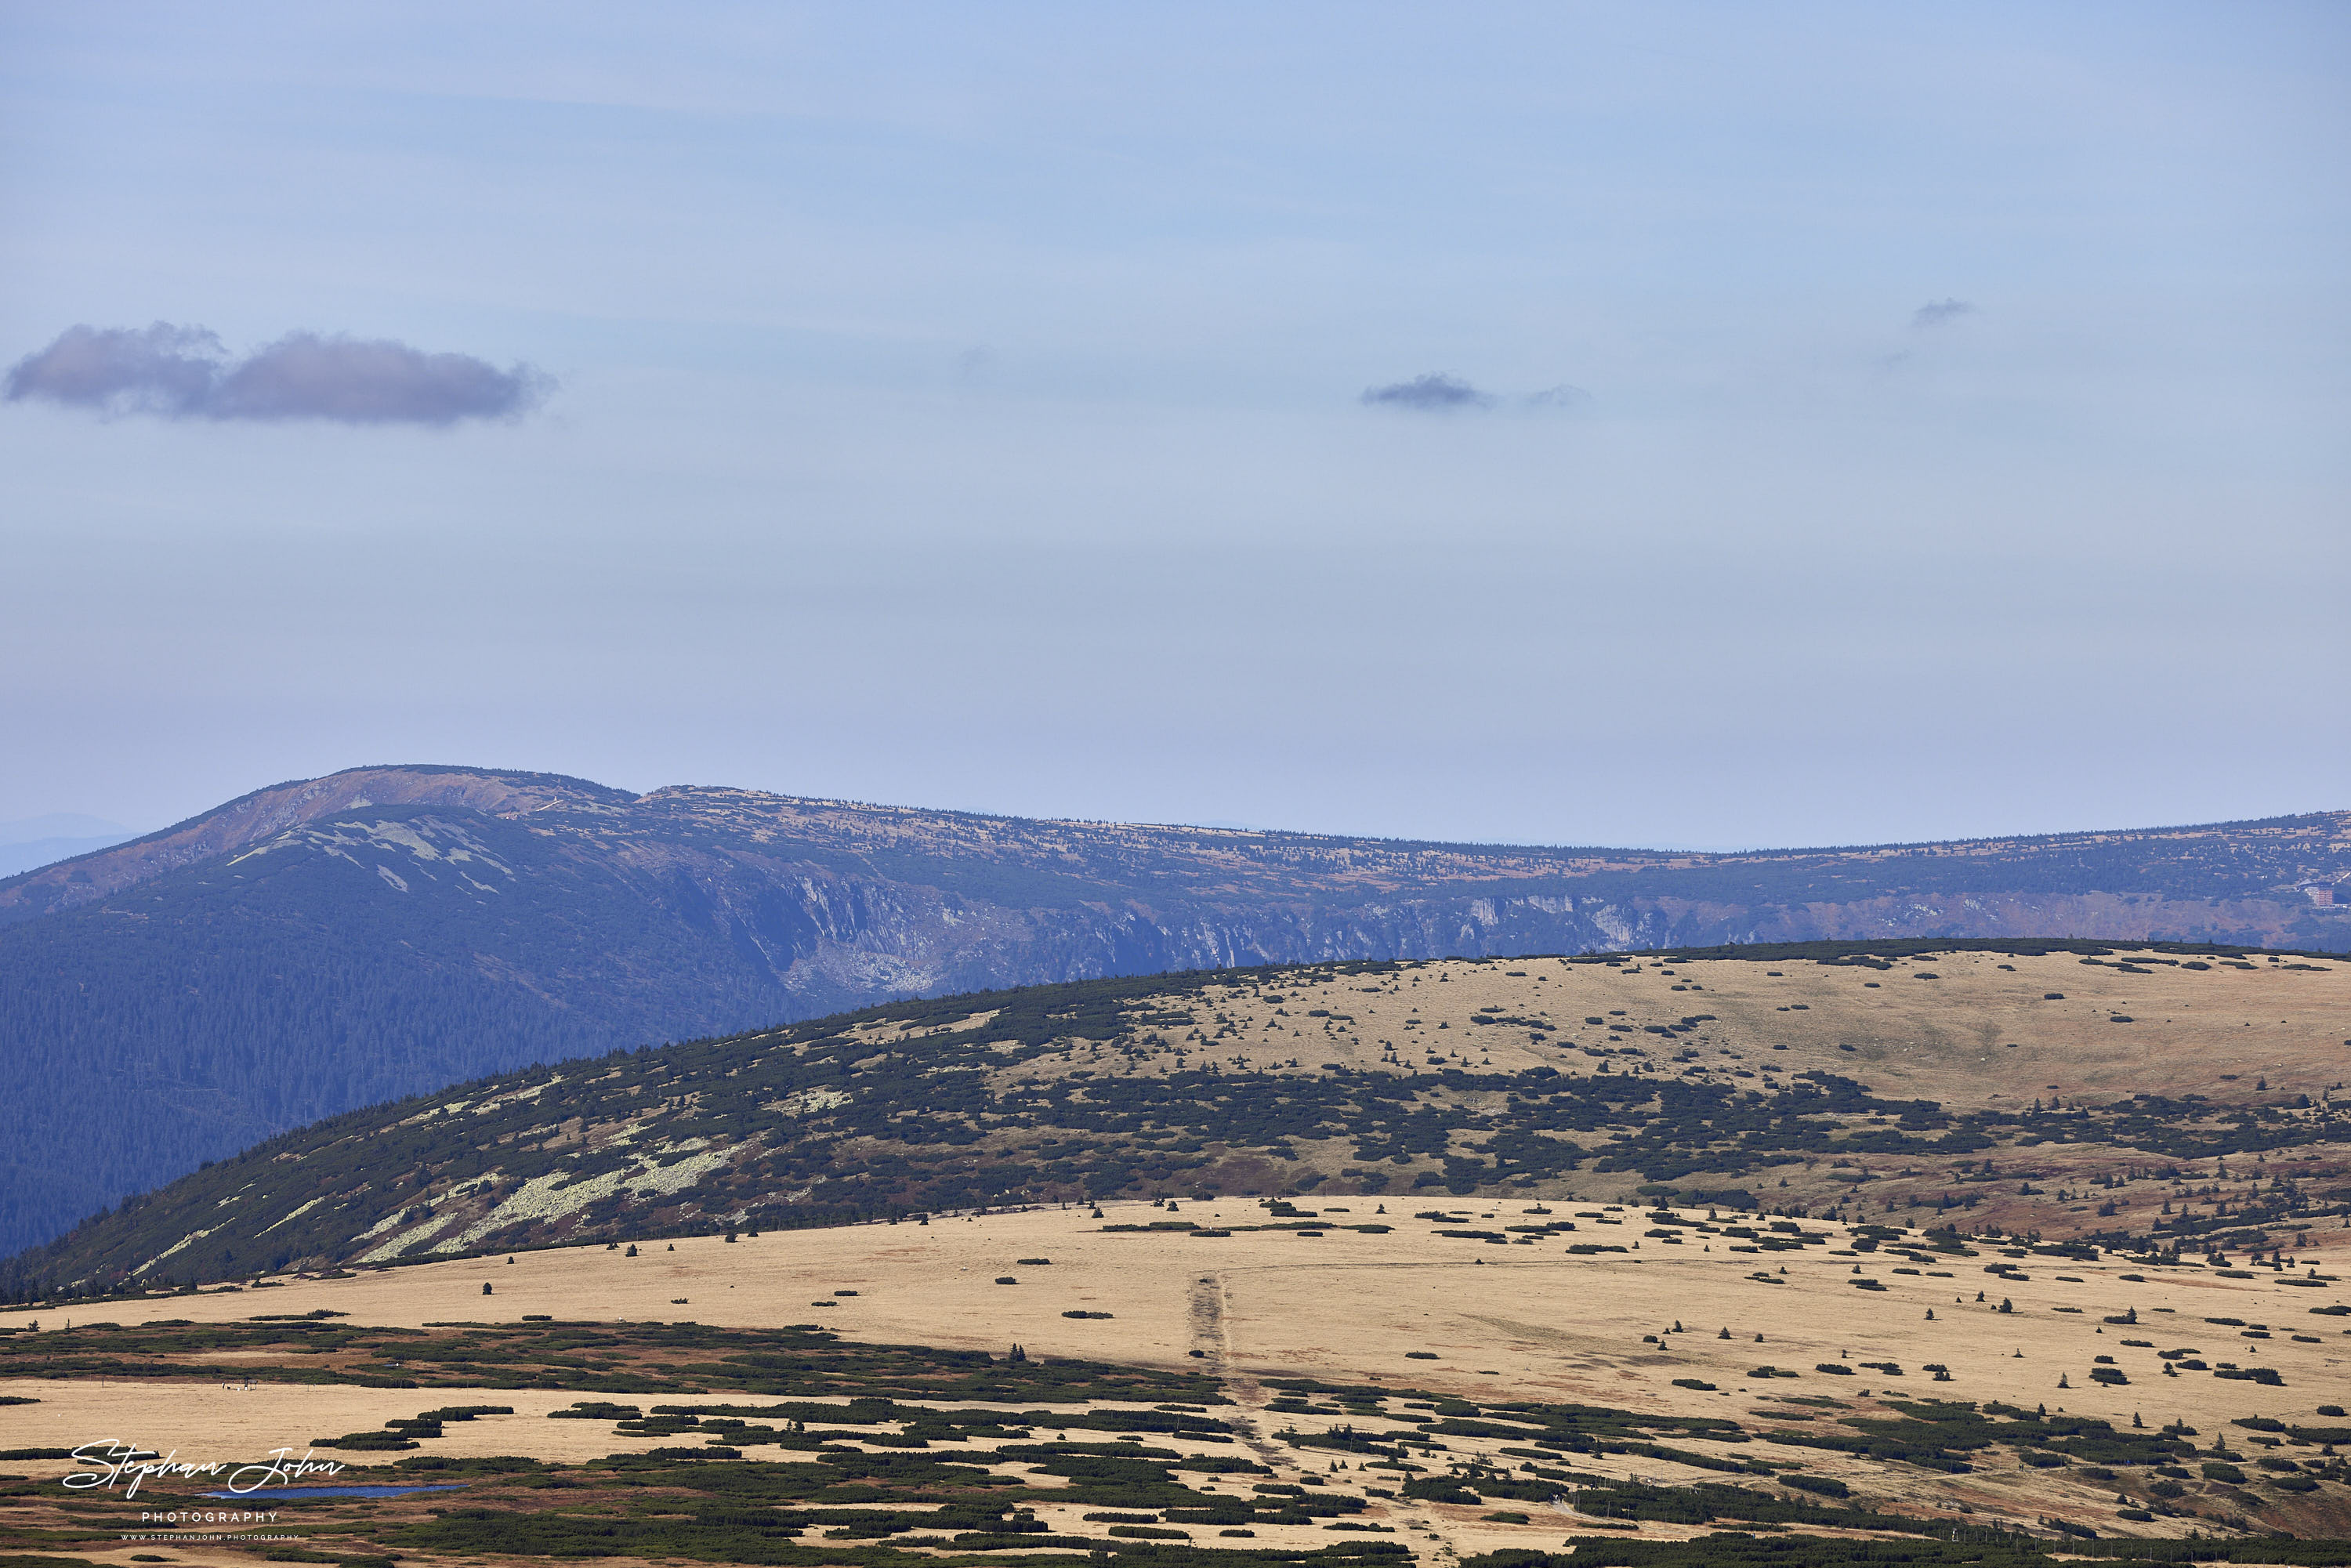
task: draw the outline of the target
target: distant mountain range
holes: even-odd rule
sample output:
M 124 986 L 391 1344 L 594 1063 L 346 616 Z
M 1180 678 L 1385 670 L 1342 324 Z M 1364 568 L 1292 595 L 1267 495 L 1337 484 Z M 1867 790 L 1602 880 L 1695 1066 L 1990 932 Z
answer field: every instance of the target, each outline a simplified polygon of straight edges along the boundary
M 0 878 L 120 843 L 135 836 L 132 831 L 101 819 L 69 813 L 54 813 L 44 817 L 0 822 Z
M 1829 938 L 2098 936 L 2351 950 L 2351 908 L 2332 899 L 2351 873 L 2351 812 L 2241 823 L 1931 844 L 1728 854 L 1432 843 L 1201 828 L 1032 821 L 695 788 L 632 794 L 559 776 L 438 766 L 362 768 L 259 790 L 167 830 L 0 883 L 0 1254 L 40 1241 L 99 1208 L 298 1124 L 518 1065 L 810 1018 L 883 1000 L 1092 977 L 1271 963 L 1602 950 Z
M 0 844 L 0 877 L 9 876 L 122 842 L 132 835 L 125 833 L 68 838 L 54 838 Z

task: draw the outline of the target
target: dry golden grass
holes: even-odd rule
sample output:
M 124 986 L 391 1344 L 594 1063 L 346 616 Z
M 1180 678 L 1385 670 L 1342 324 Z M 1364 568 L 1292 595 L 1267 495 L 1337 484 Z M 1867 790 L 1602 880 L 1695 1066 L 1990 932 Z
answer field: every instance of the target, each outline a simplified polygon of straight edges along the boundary
M 1080 1070 L 1159 1074 L 1207 1060 L 1259 1071 L 1313 1074 L 1330 1065 L 1421 1078 L 1434 1087 L 1443 1068 L 1513 1072 L 1544 1065 L 1578 1078 L 1626 1071 L 1769 1091 L 1815 1071 L 1861 1081 L 1879 1098 L 1936 1100 L 1951 1112 L 2023 1111 L 2037 1102 L 2107 1105 L 2138 1093 L 2207 1097 L 2214 1110 L 2305 1094 L 2316 1104 L 2341 1103 L 2351 1071 L 2351 962 L 2215 960 L 2198 968 L 2121 946 L 2103 960 L 1962 951 L 1895 962 L 1887 970 L 1799 961 L 1633 959 L 1618 967 L 1552 959 L 1447 961 L 1313 981 L 1294 971 L 1186 998 L 1198 1026 L 1158 1030 L 1159 1043 L 1132 1057 L 1083 1045 L 1028 1063 L 1007 1077 L 1054 1076 Z M 1822 1162 L 1795 1157 L 1761 1170 L 1692 1176 L 1689 1186 L 1765 1189 L 1771 1207 L 1821 1208 L 1852 1190 Z M 2037 1230 L 2052 1238 L 2118 1228 L 2079 1198 L 2065 1203 L 2004 1191 L 1964 1217 L 1970 1225 Z M 1864 1159 L 1869 1204 L 1902 1214 L 1950 1190 L 1957 1161 Z M 2048 1144 L 2032 1152 L 2033 1179 L 2049 1188 L 2125 1174 L 2151 1161 L 2134 1150 Z M 2237 1184 L 2284 1169 L 2304 1180 L 2351 1176 L 2351 1145 L 2323 1130 L 2280 1167 L 2238 1170 Z M 1541 1197 L 1628 1197 L 1642 1178 L 1586 1171 L 1527 1189 Z M 1351 1178 L 1352 1139 L 1298 1145 L 1307 1162 L 1332 1178 L 1325 1195 L 1378 1186 Z M 2143 1230 L 2164 1193 L 2146 1182 L 2114 1193 L 2123 1224 Z M 1694 1018 L 1706 1019 L 1679 1038 L 1645 1032 Z M 1385 1175 L 1398 1187 L 1427 1162 Z M 1479 1026 L 1481 1012 L 1512 1021 Z
M 363 1324 L 517 1320 L 524 1315 L 756 1326 L 820 1321 L 851 1340 L 1061 1355 L 1216 1372 L 1255 1421 L 1261 1454 L 1351 1490 L 1379 1476 L 1325 1470 L 1332 1458 L 1261 1441 L 1289 1418 L 1261 1414 L 1270 1377 L 1381 1384 L 1485 1401 L 1524 1399 L 1733 1417 L 1760 1431 L 1807 1414 L 1828 1419 L 1879 1406 L 1887 1397 L 2004 1400 L 2153 1427 L 2181 1418 L 2210 1436 L 2240 1415 L 2315 1422 L 2315 1406 L 2351 1400 L 2351 1339 L 2342 1319 L 2310 1315 L 2346 1293 L 2180 1269 L 2023 1259 L 2029 1283 L 1984 1274 L 1996 1251 L 1896 1275 L 1900 1259 L 1845 1252 L 1842 1230 L 1800 1253 L 1732 1253 L 1730 1238 L 1691 1231 L 1680 1246 L 1649 1236 L 1641 1210 L 1579 1219 L 1576 1237 L 1640 1245 L 1625 1254 L 1571 1258 L 1561 1237 L 1507 1246 L 1438 1237 L 1401 1203 L 1315 1204 L 1332 1226 L 1381 1219 L 1392 1233 L 1245 1231 L 1220 1238 L 1103 1231 L 1102 1224 L 1166 1218 L 1164 1211 L 1126 1205 L 1099 1222 L 1079 1208 L 768 1235 L 729 1245 L 707 1237 L 656 1243 L 634 1260 L 595 1248 L 433 1265 L 104 1311 L 118 1322 L 172 1316 L 208 1322 L 328 1308 Z M 0 1409 L 0 1446 L 66 1446 L 112 1436 L 196 1454 L 258 1452 L 454 1403 L 512 1403 L 518 1414 L 454 1426 L 431 1451 L 577 1460 L 658 1442 L 613 1437 L 603 1423 L 544 1419 L 577 1395 L 274 1385 L 232 1391 L 233 1359 L 215 1378 L 165 1384 L 12 1380 L 0 1387 L 43 1403 Z M 1675 1441 L 1698 1451 L 1802 1458 L 1872 1502 L 1942 1515 L 1965 1503 L 1979 1522 L 2066 1514 L 2112 1529 L 2112 1487 L 2020 1467 L 2001 1449 L 1961 1478 L 1816 1451 Z M 1573 1521 L 1538 1505 L 1526 1527 L 1482 1522 L 1479 1510 L 1418 1503 L 1378 1506 L 1373 1517 L 1421 1519 L 1458 1552 L 1559 1540 Z M 2185 1347 L 2209 1361 L 2277 1367 L 2285 1387 L 2160 1374 L 2157 1350 Z M 1575 1459 L 1578 1469 L 1675 1482 L 1721 1479 L 1664 1461 L 1621 1457 Z M 1510 1202 L 1456 1205 L 1477 1229 L 1529 1222 Z M 1198 1223 L 1262 1220 L 1254 1204 L 1182 1205 Z M 2131 1381 L 2119 1389 L 2087 1383 L 2095 1354 L 2112 1354 Z M 1492 1453 L 1495 1442 L 1451 1437 L 1449 1458 Z M 2214 1316 L 2269 1325 L 2272 1339 L 2246 1340 Z M 1801 1375 L 1761 1383 L 1743 1375 L 1766 1362 Z M 1815 1372 L 1823 1361 L 1855 1367 L 1850 1378 Z M 1676 1387 L 1676 1377 L 1714 1383 L 1717 1393 Z M 1067 1310 L 1110 1312 L 1111 1319 L 1065 1320 Z M 1860 1367 L 1872 1361 L 1898 1363 L 1901 1377 Z M 1947 1364 L 1950 1382 L 1933 1383 L 1924 1363 Z M 1886 1291 L 1855 1290 L 1855 1267 Z M 2183 1533 L 2193 1518 L 2139 1529 Z M 2101 1321 L 2136 1309 L 2135 1329 Z
M 1641 1178 L 1581 1172 L 1516 1197 L 1349 1196 L 1346 1142 L 1300 1147 L 1330 1178 L 1305 1205 L 1333 1227 L 1316 1238 L 1270 1229 L 1214 1238 L 1104 1231 L 1104 1223 L 1252 1224 L 1267 1218 L 1248 1197 L 1111 1208 L 1102 1221 L 1078 1207 L 646 1245 L 634 1260 L 595 1247 L 441 1263 L 93 1310 L 112 1322 L 329 1311 L 371 1325 L 553 1317 L 756 1327 L 820 1322 L 847 1339 L 1094 1359 L 1217 1373 L 1253 1426 L 1251 1450 L 1284 1470 L 1350 1490 L 1382 1479 L 1272 1441 L 1266 1379 L 1283 1377 L 1737 1418 L 1755 1432 L 1882 1408 L 1888 1398 L 2001 1400 L 2153 1427 L 2181 1418 L 2210 1438 L 2240 1416 L 2316 1422 L 2318 1406 L 2351 1404 L 2351 1321 L 2310 1312 L 2349 1298 L 2339 1284 L 2294 1288 L 2278 1274 L 1999 1256 L 1921 1262 L 1849 1249 L 1844 1227 L 1801 1252 L 1736 1252 L 1719 1230 L 1666 1243 L 1635 1210 L 1589 1217 Z M 1953 1111 L 2199 1093 L 2220 1104 L 2336 1093 L 2351 1060 L 2351 964 L 2116 967 L 2126 949 L 2102 963 L 1958 953 L 1874 969 L 1792 962 L 1446 962 L 1301 984 L 1296 974 L 1214 990 L 1189 1003 L 1196 1021 L 1131 1057 L 1082 1045 L 1011 1071 L 1155 1072 L 1206 1058 L 1308 1073 L 1331 1064 L 1434 1078 L 1433 1051 L 1455 1067 L 1725 1075 L 1754 1088 L 1818 1071 L 1859 1079 L 1881 1097 L 1936 1099 Z M 580 1460 L 661 1441 L 616 1436 L 604 1422 L 546 1420 L 574 1394 L 269 1385 L 235 1389 L 233 1356 L 182 1381 L 0 1382 L 42 1403 L 0 1408 L 0 1447 L 67 1447 L 110 1436 L 190 1454 L 246 1456 L 453 1403 L 514 1404 L 518 1414 L 452 1426 L 432 1452 Z M 2113 1485 L 2023 1467 L 1997 1448 L 1963 1477 L 1757 1443 L 1717 1453 L 1790 1458 L 1854 1485 L 1857 1501 L 1985 1523 L 2055 1515 L 2113 1530 Z M 1776 1207 L 1818 1207 L 1844 1196 L 1863 1217 L 1917 1226 L 1909 1197 L 1950 1187 L 1953 1162 L 1874 1161 L 1861 1197 L 1794 1158 L 1745 1179 Z M 1536 1504 L 1525 1527 L 1483 1521 L 1481 1508 L 1374 1503 L 1423 1556 L 1556 1542 L 1585 1524 Z M 2252 1497 L 2198 1483 L 2189 1500 L 2211 1513 L 2256 1505 L 2294 1529 L 2345 1531 L 2333 1487 L 2312 1500 Z M 2084 1204 L 2006 1191 L 1965 1220 L 2062 1232 L 2103 1225 Z M 2048 1188 L 2124 1171 L 2135 1156 L 2106 1145 L 2043 1145 L 2029 1153 Z M 2340 1174 L 2347 1151 L 2320 1141 L 2231 1162 L 2234 1181 Z M 1579 1230 L 1507 1246 L 1439 1236 L 1416 1211 L 1445 1209 L 1476 1229 L 1573 1218 Z M 2158 1350 L 2194 1348 L 2202 1361 L 2276 1368 L 2285 1386 L 2162 1374 Z M 2317 1225 L 2295 1246 L 2297 1272 L 2351 1267 L 2351 1231 Z M 1577 1469 L 1672 1482 L 1721 1479 L 1663 1460 L 1577 1458 Z M 2135 1229 L 2172 1186 L 2142 1181 L 2113 1193 Z M 2088 1382 L 2094 1356 L 2111 1355 L 2130 1382 L 2118 1389 Z M 0 1327 L 62 1323 L 48 1311 L 0 1312 Z M 1451 1437 L 1448 1458 L 1493 1457 L 1493 1441 Z M 1702 1015 L 1697 1032 L 1672 1040 L 1639 1030 Z M 1626 1253 L 1570 1257 L 1569 1240 L 1623 1243 Z M 2179 1534 L 2211 1521 L 2186 1517 L 2132 1528 Z M 1761 1382 L 1744 1374 L 1766 1362 L 1801 1375 Z M 1994 1279 L 1984 1265 L 2013 1260 L 2030 1281 Z M 1395 1227 L 1377 1236 L 1336 1228 L 1368 1221 Z
M 1889 971 L 1804 962 L 1631 960 L 1621 967 L 1546 959 L 1428 962 L 1383 976 L 1350 975 L 1302 984 L 1293 970 L 1249 985 L 1209 988 L 1195 1009 L 1229 1018 L 1234 1034 L 1188 1045 L 1194 1055 L 1240 1060 L 1257 1070 L 1319 1071 L 1322 1063 L 1426 1074 L 1428 1049 L 1507 1071 L 1544 1065 L 1583 1075 L 1598 1065 L 1576 1046 L 1632 1043 L 1656 1053 L 1661 1040 L 1637 1031 L 1703 1013 L 1716 1016 L 1696 1037 L 1709 1071 L 1825 1070 L 1864 1078 L 1885 1096 L 1937 1099 L 1956 1109 L 2015 1108 L 2049 1096 L 2204 1093 L 2223 1102 L 2252 1097 L 2256 1081 L 2316 1096 L 2351 1079 L 2351 963 L 2266 962 L 2189 970 L 2124 948 L 2095 966 L 2071 955 L 2031 956 L 1966 951 L 1896 962 Z M 1474 1027 L 1469 1019 L 1482 1009 L 1549 1021 L 1557 1033 L 1535 1046 L 1522 1027 Z M 1168 1071 L 1175 1058 L 1172 1043 L 1140 1071 Z M 1029 1071 L 1068 1071 L 1074 1061 L 1063 1057 Z M 1404 1056 L 1401 1066 L 1383 1061 L 1389 1046 Z M 1608 1025 L 1631 1026 L 1633 1035 L 1610 1035 Z M 2119 973 L 2126 961 L 2153 972 Z

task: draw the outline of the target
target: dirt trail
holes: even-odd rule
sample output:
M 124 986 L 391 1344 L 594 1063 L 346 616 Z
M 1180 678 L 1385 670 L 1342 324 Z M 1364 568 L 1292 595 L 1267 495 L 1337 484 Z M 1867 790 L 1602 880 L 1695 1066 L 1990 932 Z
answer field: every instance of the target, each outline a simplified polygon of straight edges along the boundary
M 1267 1439 L 1257 1417 L 1265 1409 L 1266 1395 L 1256 1375 L 1232 1366 L 1225 1280 L 1221 1274 L 1199 1277 L 1191 1287 L 1191 1323 L 1198 1343 L 1192 1353 L 1207 1360 L 1221 1377 L 1226 1394 L 1236 1402 L 1238 1411 L 1227 1418 L 1229 1426 L 1259 1461 L 1278 1469 L 1294 1465 L 1289 1451 Z

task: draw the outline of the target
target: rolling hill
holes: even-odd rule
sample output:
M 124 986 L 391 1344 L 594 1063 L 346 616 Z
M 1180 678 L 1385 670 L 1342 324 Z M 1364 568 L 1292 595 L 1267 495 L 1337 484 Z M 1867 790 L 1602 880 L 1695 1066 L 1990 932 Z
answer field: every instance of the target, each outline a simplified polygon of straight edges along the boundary
M 1096 977 L 1270 964 L 1839 938 L 2092 936 L 2334 950 L 2351 947 L 2351 907 L 2325 902 L 2351 871 L 2351 813 L 2224 825 L 1939 844 L 1708 855 L 1623 850 L 1468 845 L 991 817 L 692 787 L 631 794 L 558 776 L 460 768 L 370 768 L 264 789 L 166 831 L 0 883 L 0 1252 L 36 1244 L 102 1207 L 308 1122 L 502 1070 L 806 1019 L 883 1000 Z
M 220 1161 L 10 1261 L 0 1290 L 29 1297 L 717 1230 L 775 1229 L 970 1207 L 1155 1197 L 1650 1199 L 1844 1215 L 2170 1255 L 2273 1250 L 2351 1219 L 2351 1116 L 2338 1098 L 2351 1056 L 2351 967 L 2222 949 L 2016 942 L 1756 947 L 1621 957 L 1362 962 L 1110 979 L 876 1007 L 806 1024 L 512 1072 L 329 1119 Z

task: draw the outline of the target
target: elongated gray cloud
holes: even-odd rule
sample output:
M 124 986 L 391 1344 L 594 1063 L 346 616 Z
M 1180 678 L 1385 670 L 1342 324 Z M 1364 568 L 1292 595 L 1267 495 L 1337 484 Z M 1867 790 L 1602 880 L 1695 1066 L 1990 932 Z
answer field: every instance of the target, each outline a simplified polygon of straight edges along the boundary
M 520 362 L 505 371 L 471 355 L 421 350 L 397 341 L 294 331 L 240 360 L 232 360 L 217 335 L 204 329 L 158 322 L 143 329 L 103 329 L 78 324 L 8 370 L 5 395 L 9 402 L 41 400 L 115 415 L 136 413 L 217 420 L 327 419 L 351 424 L 414 423 L 446 426 L 463 420 L 513 417 L 538 406 L 553 384 L 544 373 Z
M 1953 298 L 1947 298 L 1941 300 L 1928 302 L 1914 310 L 1910 324 L 1914 329 L 1924 329 L 1942 326 L 1959 318 L 1974 313 L 1976 308 L 1970 303 Z
M 1491 407 L 1495 398 L 1458 378 L 1439 372 L 1428 372 L 1405 382 L 1368 389 L 1360 396 L 1364 404 L 1417 412 L 1447 412 Z

